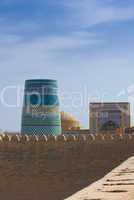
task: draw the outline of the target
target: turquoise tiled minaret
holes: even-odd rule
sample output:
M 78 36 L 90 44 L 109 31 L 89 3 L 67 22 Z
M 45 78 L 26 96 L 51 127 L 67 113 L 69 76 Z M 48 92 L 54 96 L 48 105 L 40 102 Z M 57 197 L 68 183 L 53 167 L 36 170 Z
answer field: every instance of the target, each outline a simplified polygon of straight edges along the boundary
M 21 133 L 23 134 L 34 135 L 40 135 L 44 134 L 49 135 L 57 135 L 61 134 L 61 119 L 59 106 L 58 89 L 58 85 L 56 80 L 50 80 L 35 79 L 31 80 L 27 80 L 25 83 L 24 100 L 23 108 L 22 117 Z

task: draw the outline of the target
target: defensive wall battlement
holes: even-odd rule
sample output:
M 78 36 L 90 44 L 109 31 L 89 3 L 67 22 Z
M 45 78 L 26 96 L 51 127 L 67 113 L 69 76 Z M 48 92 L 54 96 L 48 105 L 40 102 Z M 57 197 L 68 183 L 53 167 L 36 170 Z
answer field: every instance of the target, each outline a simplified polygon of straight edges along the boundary
M 44 135 L 40 136 L 35 135 L 31 136 L 25 135 L 16 134 L 10 133 L 12 134 L 0 134 L 0 142 L 3 143 L 19 143 L 26 144 L 31 143 L 35 144 L 36 143 L 53 144 L 63 143 L 63 144 L 71 142 L 72 143 L 90 143 L 99 143 L 97 142 L 106 143 L 111 141 L 114 142 L 129 141 L 134 142 L 134 134 L 121 134 L 123 135 L 115 134 L 94 134 L 84 135 L 80 135 L 74 136 L 76 135 L 71 135 L 49 136 Z
M 64 199 L 70 196 L 76 192 L 84 188 L 88 185 L 98 180 L 129 157 L 134 155 L 134 135 L 117 135 L 119 134 L 112 135 L 108 134 L 84 135 L 75 136 L 69 135 L 70 136 L 61 135 L 56 137 L 50 136 L 48 137 L 44 135 L 40 136 L 30 136 L 17 134 L 5 134 L 0 134 L 0 175 L 1 183 L 6 183 L 5 189 L 1 189 L 1 199 L 5 200 L 9 199 L 6 195 L 10 195 L 10 199 L 17 200 L 25 195 L 30 200 L 43 199 L 45 195 L 45 199 L 58 200 Z M 8 187 L 8 193 L 6 192 Z

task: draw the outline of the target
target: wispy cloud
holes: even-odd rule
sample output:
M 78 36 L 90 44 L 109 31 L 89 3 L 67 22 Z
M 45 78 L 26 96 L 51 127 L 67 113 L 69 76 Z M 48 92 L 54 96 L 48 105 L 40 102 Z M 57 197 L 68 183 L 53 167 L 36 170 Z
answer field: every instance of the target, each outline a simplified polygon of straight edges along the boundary
M 129 3 L 127 7 L 121 6 L 117 6 L 114 2 L 116 1 L 98 0 L 67 0 L 59 0 L 58 2 L 54 0 L 50 3 L 46 0 L 47 4 L 49 3 L 53 8 L 55 4 L 60 7 L 64 8 L 65 14 L 65 18 L 60 17 L 60 22 L 56 20 L 57 27 L 57 31 L 54 32 L 53 27 L 54 22 L 54 17 L 53 15 L 51 21 L 47 20 L 48 15 L 46 15 L 47 26 L 44 25 L 44 15 L 39 22 L 39 17 L 37 20 L 33 20 L 33 18 L 28 17 L 28 20 L 23 20 L 16 22 L 11 23 L 10 20 L 5 19 L 2 17 L 0 21 L 0 26 L 2 27 L 0 37 L 0 58 L 4 61 L 11 59 L 17 59 L 21 57 L 27 57 L 27 60 L 31 60 L 35 57 L 39 59 L 43 58 L 52 60 L 50 58 L 54 56 L 56 57 L 58 53 L 60 54 L 64 54 L 64 52 L 71 51 L 75 50 L 75 54 L 76 53 L 83 48 L 88 50 L 90 47 L 104 44 L 105 39 L 101 38 L 97 32 L 95 33 L 89 32 L 84 28 L 90 27 L 94 25 L 111 22 L 118 21 L 124 21 L 129 20 L 134 18 L 134 7 L 131 5 Z M 45 4 L 43 0 L 39 0 L 40 4 L 43 7 Z M 48 35 L 47 31 L 48 25 L 52 28 Z M 4 0 L 1 2 L 9 3 L 9 0 Z M 59 27 L 63 27 L 62 31 L 58 29 Z M 68 31 L 66 28 L 64 31 L 64 27 L 68 27 Z M 16 2 L 16 0 L 12 0 L 11 2 Z M 56 16 L 59 16 L 59 13 L 56 13 Z M 26 0 L 21 0 L 22 3 Z
M 102 41 L 98 39 L 97 39 L 96 35 L 88 33 L 89 32 L 82 31 L 80 32 L 73 32 L 69 34 L 63 36 L 59 36 L 49 37 L 42 40 L 44 44 L 44 47 L 48 50 L 70 50 L 77 49 L 77 50 L 82 47 L 87 47 L 93 45 L 100 44 Z
M 36 57 L 39 62 L 39 59 L 44 58 L 48 59 L 49 58 L 55 54 L 56 57 L 57 53 L 62 53 L 62 54 L 68 50 L 69 51 L 75 50 L 79 51 L 81 48 L 90 47 L 94 45 L 101 45 L 102 41 L 97 38 L 95 34 L 86 32 L 82 31 L 84 32 L 73 32 L 69 34 L 58 36 L 49 36 L 27 41 L 20 37 L 16 35 L 0 35 L 0 56 L 3 61 L 5 60 L 5 62 L 10 59 L 20 59 L 25 57 L 26 58 L 27 56 L 27 60 L 32 60 Z
M 63 0 L 62 3 L 71 13 L 70 18 L 72 19 L 71 22 L 78 26 L 92 26 L 98 24 L 106 23 L 111 22 L 121 21 L 125 21 L 129 20 L 134 19 L 134 5 L 132 5 L 128 3 L 127 7 L 125 7 L 117 6 L 117 3 L 110 3 L 113 1 L 109 1 L 91 0 L 86 0 L 80 1 L 82 0 L 65 1 Z
M 97 0 L 61 0 L 57 1 L 57 0 L 50 1 L 46 0 L 47 1 L 39 0 L 38 2 L 29 0 L 28 1 L 24 0 L 16 1 L 18 0 L 2 0 L 1 4 L 2 3 L 6 5 L 12 5 L 21 3 L 25 5 L 28 4 L 30 14 L 26 13 L 26 19 L 24 16 L 18 17 L 19 15 L 18 9 L 21 9 L 21 7 L 15 9 L 11 8 L 5 8 L 5 12 L 0 13 L 0 19 L 1 33 L 6 34 L 15 34 L 23 36 L 23 37 L 32 38 L 33 36 L 38 37 L 42 37 L 42 35 L 51 34 L 53 32 L 64 36 L 65 32 L 70 33 L 79 31 L 85 31 L 85 28 L 106 23 L 125 21 L 132 20 L 134 19 L 134 4 L 128 2 L 127 6 L 117 6 L 117 1 L 101 0 L 103 1 Z M 24 9 L 23 13 L 25 13 L 25 7 Z
M 23 81 L 28 78 L 51 78 L 58 79 L 60 83 L 60 88 L 66 91 L 75 91 L 82 92 L 85 85 L 89 87 L 89 93 L 94 95 L 94 91 L 98 90 L 104 92 L 109 90 L 115 92 L 126 85 L 129 85 L 131 80 L 133 83 L 133 36 L 134 32 L 132 26 L 128 27 L 129 33 L 123 23 L 120 24 L 121 29 L 120 31 L 116 25 L 117 30 L 116 31 L 112 25 L 112 30 L 106 25 L 115 22 L 126 22 L 134 19 L 134 2 L 131 0 L 1 0 L 0 5 L 0 67 L 1 71 L 0 76 L 0 89 L 3 85 L 20 84 L 24 85 Z M 1 125 L 3 129 L 7 128 L 7 121 L 9 126 L 8 129 L 19 129 L 21 108 L 15 111 L 6 109 L 0 105 L 1 115 Z M 83 123 L 88 120 L 88 113 L 86 118 L 85 116 L 86 110 L 79 108 L 77 115 L 83 116 Z M 11 101 L 12 90 L 7 95 L 7 99 Z M 101 32 L 101 24 L 106 31 Z M 11 117 L 14 121 L 14 125 L 11 121 Z M 76 111 L 70 109 L 72 113 Z M 120 37 L 121 31 L 122 33 L 122 37 Z M 121 2 L 126 2 L 125 4 Z

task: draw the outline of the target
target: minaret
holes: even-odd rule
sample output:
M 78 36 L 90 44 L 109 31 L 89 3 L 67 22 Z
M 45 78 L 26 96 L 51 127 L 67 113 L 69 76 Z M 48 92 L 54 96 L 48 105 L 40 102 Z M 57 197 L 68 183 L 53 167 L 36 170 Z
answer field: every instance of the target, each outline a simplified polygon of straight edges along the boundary
M 44 134 L 49 135 L 57 135 L 61 134 L 61 119 L 59 105 L 58 88 L 58 84 L 56 80 L 50 80 L 34 79 L 32 80 L 28 80 L 25 82 L 24 99 L 22 117 L 21 133 L 23 134 L 34 135 L 40 135 Z

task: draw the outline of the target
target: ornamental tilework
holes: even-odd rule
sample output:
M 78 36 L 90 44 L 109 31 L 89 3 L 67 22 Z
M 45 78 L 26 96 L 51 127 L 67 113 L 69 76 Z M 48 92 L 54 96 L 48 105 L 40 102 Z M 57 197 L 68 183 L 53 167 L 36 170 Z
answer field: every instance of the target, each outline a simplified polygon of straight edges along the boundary
M 61 119 L 59 106 L 58 89 L 58 85 L 56 80 L 44 80 L 41 79 L 37 80 L 28 80 L 25 82 L 24 101 L 23 107 L 22 118 L 21 132 L 22 134 L 35 135 L 40 135 L 44 134 L 49 135 L 57 135 L 61 134 Z

